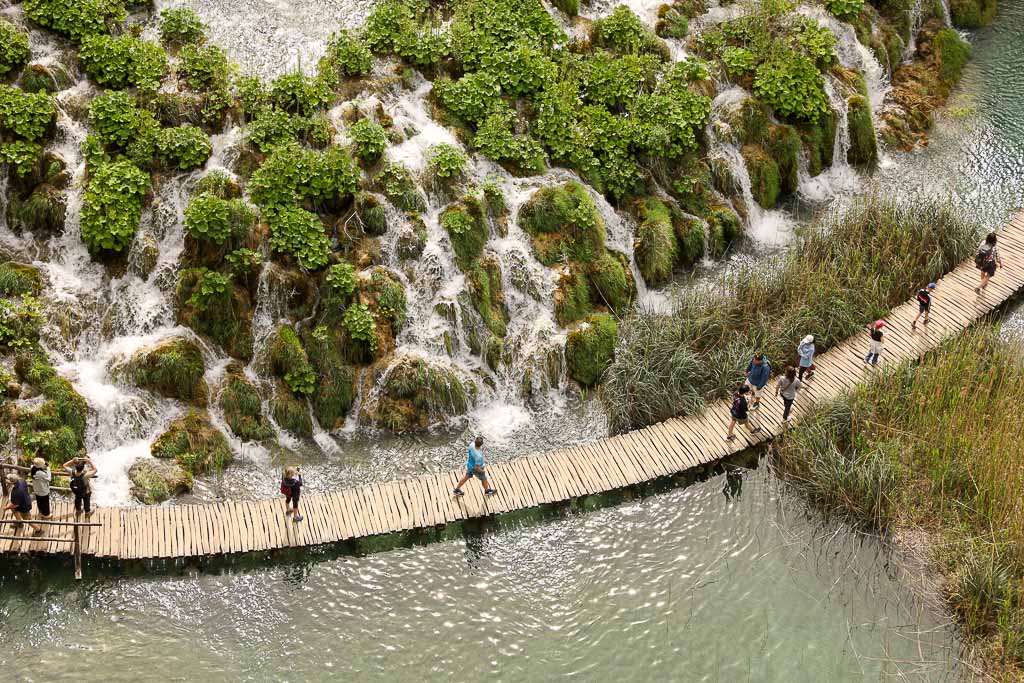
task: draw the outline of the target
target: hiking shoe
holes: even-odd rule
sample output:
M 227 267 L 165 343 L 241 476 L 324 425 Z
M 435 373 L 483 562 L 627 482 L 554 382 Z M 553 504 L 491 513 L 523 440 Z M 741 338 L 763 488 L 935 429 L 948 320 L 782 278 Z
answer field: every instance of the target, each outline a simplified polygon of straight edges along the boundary
M 929 322 L 929 318 L 928 320 L 927 318 L 922 321 L 922 324 L 927 325 Z
M 304 517 L 300 514 L 296 514 L 293 518 L 294 523 L 295 522 L 299 522 L 303 521 Z
M 496 489 L 492 488 L 488 489 L 486 489 L 484 493 L 489 496 L 492 495 L 496 494 Z
M 736 435 L 734 434 L 735 435 L 730 435 L 725 437 L 725 441 L 729 442 L 734 440 L 736 439 Z
M 981 287 L 975 287 L 975 290 L 976 294 L 980 294 L 981 292 Z
M 464 493 L 460 488 L 457 488 L 453 489 L 453 495 L 456 497 L 460 497 L 464 495 Z
M 750 432 L 753 434 L 754 434 L 758 433 L 762 431 L 762 427 L 757 427 Z

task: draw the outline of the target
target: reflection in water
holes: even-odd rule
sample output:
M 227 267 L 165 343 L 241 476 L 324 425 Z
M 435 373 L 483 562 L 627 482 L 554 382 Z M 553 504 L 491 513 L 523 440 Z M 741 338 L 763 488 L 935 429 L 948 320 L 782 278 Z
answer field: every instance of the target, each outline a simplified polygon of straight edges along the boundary
M 541 680 L 575 675 L 598 680 L 864 680 L 903 674 L 915 680 L 952 678 L 957 647 L 943 616 L 908 593 L 905 575 L 874 540 L 838 527 L 820 525 L 762 469 L 729 475 L 600 511 L 508 527 L 454 541 L 360 557 L 321 555 L 304 564 L 230 570 L 218 576 L 96 578 L 97 572 L 80 588 L 46 583 L 25 593 L 26 576 L 0 579 L 0 601 L 5 627 L 0 638 L 0 659 L 5 671 L 42 680 L 103 675 L 114 681 L 165 678 L 228 680 L 319 680 L 348 675 L 387 680 L 456 679 Z M 148 670 L 140 662 L 160 663 Z

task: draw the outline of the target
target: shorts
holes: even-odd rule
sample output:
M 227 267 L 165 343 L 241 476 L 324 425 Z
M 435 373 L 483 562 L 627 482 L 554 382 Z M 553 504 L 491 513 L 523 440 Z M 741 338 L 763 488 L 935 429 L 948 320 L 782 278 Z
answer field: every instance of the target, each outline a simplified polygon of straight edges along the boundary
M 48 496 L 36 496 L 35 498 L 38 511 L 40 515 L 47 517 L 51 514 L 49 494 Z
M 292 509 L 297 509 L 299 504 L 299 500 L 301 492 L 291 495 L 286 495 L 285 504 L 286 508 L 290 502 L 294 508 Z
M 751 396 L 752 398 L 756 398 L 763 389 L 763 387 L 758 387 L 754 385 L 748 381 L 746 381 L 745 384 L 750 390 Z
M 980 269 L 982 273 L 986 274 L 990 277 L 994 276 L 996 271 L 996 263 L 993 261 L 989 261 Z
M 467 469 L 466 473 L 468 477 L 475 477 L 483 482 L 487 478 L 486 471 L 482 472 L 477 472 L 473 470 Z
M 930 303 L 927 303 L 919 302 L 919 313 L 927 313 L 930 307 Z
M 739 424 L 744 424 L 748 421 L 749 417 L 738 417 L 734 415 L 731 417 Z

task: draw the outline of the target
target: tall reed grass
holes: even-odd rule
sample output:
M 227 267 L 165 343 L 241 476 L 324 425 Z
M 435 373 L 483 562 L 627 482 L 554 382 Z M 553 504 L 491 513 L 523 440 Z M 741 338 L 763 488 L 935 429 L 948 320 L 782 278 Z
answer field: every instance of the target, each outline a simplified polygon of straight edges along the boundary
M 783 255 L 730 271 L 713 284 L 695 283 L 676 292 L 671 315 L 641 309 L 620 321 L 620 341 L 614 362 L 606 372 L 602 393 L 613 431 L 620 432 L 700 409 L 706 400 L 723 396 L 737 383 L 754 351 L 766 353 L 778 371 L 795 360 L 795 346 L 804 335 L 813 334 L 820 353 L 912 296 L 915 290 L 972 256 L 980 228 L 950 205 L 917 199 L 904 202 L 869 194 L 843 209 L 825 212 L 808 227 L 799 244 Z
M 865 526 L 883 529 L 923 528 L 935 534 L 937 559 L 950 576 L 949 601 L 996 676 L 1024 677 L 1024 403 L 1021 399 L 1024 377 L 1022 339 L 1001 337 L 998 327 L 986 326 L 966 332 L 915 364 L 905 363 L 830 405 L 820 406 L 776 446 L 776 467 L 814 502 Z

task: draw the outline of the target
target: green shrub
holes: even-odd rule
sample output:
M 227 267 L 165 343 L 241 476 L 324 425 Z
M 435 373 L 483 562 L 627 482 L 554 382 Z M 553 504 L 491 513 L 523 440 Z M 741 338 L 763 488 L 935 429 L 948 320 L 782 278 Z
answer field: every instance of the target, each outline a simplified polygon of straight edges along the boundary
M 440 217 L 440 225 L 448 233 L 457 262 L 464 270 L 471 263 L 480 256 L 484 246 L 489 238 L 489 230 L 479 202 L 475 197 L 466 197 L 462 201 L 452 204 L 443 211 Z
M 574 17 L 578 15 L 579 9 L 579 0 L 553 0 L 552 4 L 570 17 Z
M 366 305 L 361 303 L 356 303 L 349 306 L 345 311 L 342 321 L 342 326 L 349 340 L 357 343 L 372 354 L 377 352 L 378 343 L 374 318 L 372 313 Z
M 207 45 L 188 44 L 183 47 L 180 53 L 181 65 L 181 71 L 185 76 L 188 87 L 195 91 L 211 90 L 222 88 L 227 88 L 230 78 L 232 67 L 225 52 L 217 46 Z
M 618 326 L 613 316 L 605 314 L 591 315 L 585 323 L 568 335 L 566 346 L 566 359 L 569 375 L 583 386 L 591 386 L 597 383 L 613 359 L 618 338 Z
M 468 162 L 468 157 L 458 148 L 449 144 L 443 143 L 431 147 L 428 151 L 429 167 L 434 176 L 446 180 L 456 180 L 461 178 Z
M 329 242 L 321 220 L 314 214 L 295 206 L 284 206 L 276 209 L 269 214 L 268 220 L 270 231 L 270 246 L 274 251 L 291 255 L 302 268 L 309 270 L 318 270 L 329 263 Z
M 275 385 L 274 394 L 270 404 L 272 416 L 280 428 L 300 437 L 312 437 L 312 422 L 309 409 L 306 402 L 296 397 L 282 380 Z
M 366 162 L 373 162 L 380 158 L 386 149 L 388 144 L 387 134 L 381 125 L 372 119 L 364 118 L 351 125 L 348 131 L 354 142 L 354 152 L 357 157 Z
M 114 37 L 106 35 L 94 35 L 82 39 L 78 55 L 84 71 L 101 85 L 117 89 L 135 85 L 138 89 L 156 92 L 160 82 L 167 69 L 166 55 L 160 46 L 148 41 L 129 35 Z
M 129 247 L 134 238 L 141 214 L 142 202 L 150 182 L 150 177 L 126 160 L 101 164 L 92 176 L 86 189 L 81 212 L 81 232 L 83 240 L 93 253 L 104 251 L 120 252 Z
M 0 19 L 0 76 L 10 72 L 20 70 L 27 63 L 31 56 L 28 34 L 19 30 L 15 26 L 5 19 Z
M 298 119 L 292 117 L 285 112 L 274 107 L 268 107 L 260 110 L 256 117 L 246 127 L 246 139 L 263 152 L 268 152 L 276 145 L 289 141 L 294 141 L 298 131 Z
M 363 39 L 370 49 L 379 53 L 387 53 L 395 50 L 400 36 L 407 26 L 415 22 L 412 5 L 398 0 L 386 0 L 377 5 L 367 18 L 363 27 Z
M 26 200 L 15 194 L 8 199 L 7 214 L 8 227 L 17 234 L 25 230 L 40 234 L 59 234 L 65 228 L 66 202 L 62 193 L 52 186 L 44 183 L 37 186 Z M 5 148 L 13 142 L 0 146 L 0 155 Z M 34 159 L 31 164 L 37 164 Z
M 474 124 L 480 124 L 500 105 L 501 87 L 498 77 L 490 72 L 480 71 L 467 74 L 456 81 L 438 79 L 434 85 L 434 92 L 440 102 L 462 120 Z
M 849 19 L 854 17 L 860 13 L 863 8 L 864 0 L 823 0 L 825 7 L 834 15 L 842 19 Z
M 194 238 L 208 241 L 218 246 L 222 245 L 230 237 L 240 238 L 245 236 L 256 223 L 256 216 L 252 209 L 242 199 L 224 200 L 209 192 L 193 196 L 185 210 L 184 227 L 188 234 Z
M 375 424 L 398 433 L 416 429 L 426 429 L 433 423 L 453 415 L 461 415 L 467 411 L 475 394 L 475 386 L 463 382 L 456 370 L 444 364 L 424 360 L 417 357 L 405 356 L 390 367 L 385 375 L 377 403 L 369 410 L 371 421 Z
M 12 262 L 0 263 L 0 296 L 7 297 L 28 295 L 37 295 L 41 292 L 43 285 L 42 276 L 37 268 Z
M 260 252 L 245 248 L 240 248 L 229 253 L 225 258 L 229 266 L 234 277 L 241 279 L 259 272 L 263 264 L 263 256 Z
M 233 455 L 228 442 L 224 436 L 210 421 L 205 413 L 191 409 L 185 416 L 173 421 L 169 426 L 167 431 L 155 440 L 151 447 L 151 454 L 156 458 L 173 458 L 184 470 L 192 475 L 198 475 L 211 470 L 215 471 L 223 469 L 232 461 Z
M 23 178 L 28 176 L 36 169 L 43 148 L 37 143 L 18 140 L 0 144 L 0 163 L 6 164 L 15 171 L 16 175 Z
M 681 40 L 685 39 L 689 30 L 689 18 L 686 13 L 675 7 L 667 5 L 662 5 L 659 9 L 659 17 L 655 29 L 655 33 L 660 37 Z
M 730 77 L 735 78 L 740 78 L 755 71 L 759 61 L 756 55 L 752 51 L 745 48 L 733 46 L 725 47 L 720 56 L 727 72 Z
M 42 138 L 51 128 L 56 120 L 56 109 L 52 97 L 46 93 L 27 93 L 15 87 L 0 84 L 0 130 L 28 141 L 36 141 Z
M 343 262 L 332 265 L 328 270 L 325 280 L 332 290 L 342 297 L 347 298 L 355 291 L 356 285 L 356 270 L 354 266 L 347 262 Z
M 223 275 L 203 268 L 191 268 L 180 272 L 175 294 L 177 310 L 177 321 L 218 345 L 232 357 L 247 360 L 252 357 L 253 343 L 251 324 L 253 312 L 246 290 L 240 287 L 232 286 Z M 256 258 L 261 261 L 260 254 L 255 254 Z
M 707 220 L 709 249 L 710 255 L 714 258 L 721 258 L 732 244 L 742 235 L 742 221 L 734 211 L 726 207 L 720 206 L 711 209 Z
M 776 48 L 767 60 L 758 66 L 754 82 L 755 93 L 768 104 L 781 117 L 790 117 L 814 123 L 830 111 L 827 97 L 824 91 L 823 79 L 814 62 L 806 56 L 791 49 Z
M 397 335 L 404 325 L 406 320 L 407 302 L 404 288 L 389 271 L 382 268 L 375 268 L 371 275 L 368 289 L 375 297 L 378 316 L 382 317 L 390 323 L 393 335 Z
M 108 27 L 126 20 L 127 14 L 122 0 L 78 0 L 72 3 L 65 0 L 25 0 L 22 4 L 25 15 L 37 24 L 75 40 L 80 40 L 88 36 L 107 33 Z
M 970 57 L 971 51 L 970 45 L 960 37 L 959 33 L 953 29 L 945 28 L 938 31 L 933 38 L 933 50 L 937 53 L 940 63 L 939 77 L 945 86 L 950 88 L 959 81 L 966 63 Z
M 206 26 L 192 9 L 185 8 L 163 9 L 160 15 L 161 21 L 159 30 L 162 44 L 167 45 L 181 45 L 200 42 L 205 36 Z
M 229 366 L 226 383 L 219 397 L 219 403 L 225 419 L 233 433 L 244 441 L 260 441 L 271 437 L 274 433 L 262 415 L 262 400 L 256 388 L 245 376 L 241 368 L 233 369 Z
M 606 48 L 621 54 L 634 54 L 649 53 L 657 56 L 666 61 L 670 58 L 668 49 L 662 41 L 653 34 L 626 5 L 618 5 L 611 14 L 595 21 L 593 29 L 593 41 L 595 45 Z
M 586 262 L 594 260 L 604 254 L 605 233 L 603 220 L 586 189 L 578 183 L 572 181 L 562 185 L 543 187 L 537 190 L 521 209 L 518 218 L 520 227 L 532 237 L 534 249 L 540 261 L 546 265 L 551 265 L 564 260 Z
M 328 68 L 343 76 L 358 77 L 369 73 L 373 65 L 373 56 L 365 42 L 350 31 L 344 30 L 339 33 L 332 35 L 328 43 L 325 57 L 321 59 L 319 67 L 322 71 Z
M 129 361 L 127 372 L 137 386 L 170 398 L 206 401 L 206 386 L 203 377 L 206 370 L 200 349 L 192 342 L 178 337 L 150 348 L 141 350 Z
M 316 388 L 312 397 L 313 412 L 322 428 L 331 430 L 342 427 L 344 417 L 355 401 L 356 397 L 356 372 L 342 357 L 339 335 L 335 331 L 319 325 L 303 338 L 309 360 L 317 377 Z
M 205 312 L 213 305 L 226 299 L 231 287 L 230 279 L 219 272 L 199 268 L 200 274 L 190 297 L 187 303 L 198 311 Z
M 542 146 L 528 134 L 513 133 L 513 128 L 516 116 L 505 104 L 487 117 L 478 129 L 473 141 L 473 146 L 485 155 L 509 168 L 513 173 L 530 175 L 543 172 L 545 165 L 545 154 Z
M 306 198 L 322 201 L 347 198 L 357 189 L 359 178 L 359 168 L 342 148 L 331 147 L 321 153 L 301 148 L 296 142 L 287 142 L 274 147 L 264 163 L 253 175 L 249 184 L 249 190 L 254 202 L 265 207 L 275 207 L 292 204 Z
M 308 395 L 314 393 L 316 377 L 310 364 L 307 355 L 295 330 L 290 325 L 282 325 L 276 331 L 268 346 L 268 352 L 272 372 L 277 376 L 283 379 L 294 395 Z
M 142 125 L 143 113 L 138 107 L 133 96 L 123 91 L 108 91 L 94 98 L 89 104 L 89 124 L 92 131 L 103 144 L 124 147 L 137 136 Z
M 208 135 L 199 128 L 192 126 L 182 126 L 173 128 L 164 128 L 159 131 L 156 138 L 156 150 L 163 163 L 174 166 L 183 171 L 190 170 L 204 166 L 212 152 L 212 145 Z
M 285 111 L 302 115 L 308 115 L 320 108 L 330 100 L 332 93 L 323 81 L 296 72 L 278 76 L 271 84 L 269 96 L 271 103 Z
M 0 300 L 0 347 L 7 349 L 25 348 L 35 345 L 38 341 L 40 330 L 44 322 L 42 305 L 34 296 L 24 295 L 14 299 L 4 298 Z
M 209 193 L 220 199 L 229 199 L 238 198 L 241 194 L 241 190 L 238 184 L 227 172 L 220 169 L 214 169 L 199 179 L 193 189 L 193 195 L 197 195 L 205 193 Z

